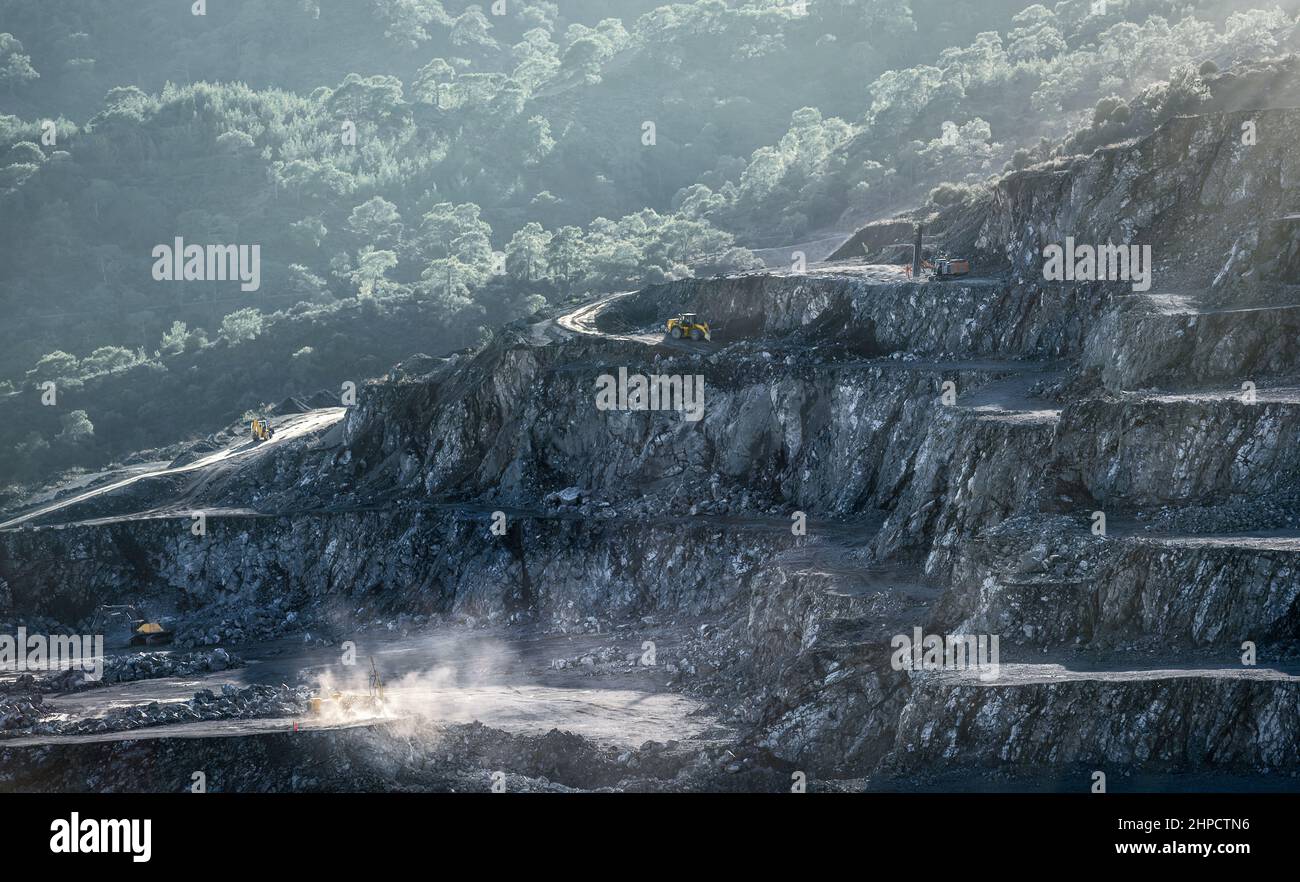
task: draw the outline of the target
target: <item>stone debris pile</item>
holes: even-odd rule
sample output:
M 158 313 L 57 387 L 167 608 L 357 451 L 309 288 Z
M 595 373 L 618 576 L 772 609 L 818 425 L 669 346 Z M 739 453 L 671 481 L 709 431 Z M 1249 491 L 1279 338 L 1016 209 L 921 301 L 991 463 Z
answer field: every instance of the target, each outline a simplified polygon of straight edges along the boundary
M 36 725 L 48 715 L 49 711 L 43 706 L 40 694 L 33 695 L 19 695 L 0 699 L 0 732 L 9 732 L 13 730 L 26 730 Z
M 232 684 L 224 684 L 218 694 L 207 688 L 196 692 L 191 700 L 174 702 L 153 702 L 116 709 L 101 717 L 76 720 L 48 720 L 33 723 L 23 734 L 44 735 L 84 735 L 131 730 L 146 727 L 190 722 L 303 715 L 307 713 L 311 690 L 303 686 L 254 684 L 241 689 Z
M 76 692 L 118 683 L 177 676 L 184 677 L 242 667 L 245 663 L 239 656 L 219 648 L 211 651 L 199 651 L 181 654 L 166 652 L 145 652 L 122 656 L 108 656 L 103 661 L 102 675 L 96 679 L 94 672 L 77 669 L 68 669 L 49 676 L 37 676 L 26 672 L 12 682 L 0 684 L 0 693 L 12 695 L 34 695 Z

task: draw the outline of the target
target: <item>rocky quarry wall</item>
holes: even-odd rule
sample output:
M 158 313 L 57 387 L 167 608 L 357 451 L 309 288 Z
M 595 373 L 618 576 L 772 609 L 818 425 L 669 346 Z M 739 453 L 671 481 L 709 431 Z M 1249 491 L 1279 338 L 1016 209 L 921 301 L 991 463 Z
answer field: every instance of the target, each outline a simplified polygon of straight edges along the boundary
M 75 620 L 104 599 L 148 593 L 185 611 L 244 608 L 267 611 L 248 631 L 274 632 L 301 615 L 332 622 L 404 612 L 564 625 L 593 615 L 617 621 L 656 612 L 716 620 L 748 647 L 727 673 L 746 696 L 751 739 L 784 760 L 838 775 L 967 767 L 1070 768 L 1108 763 L 1141 770 L 1295 770 L 1298 688 L 1288 677 L 1226 675 L 1246 639 L 1276 660 L 1300 637 L 1300 549 L 1285 505 L 1252 504 L 1295 489 L 1300 403 L 1286 393 L 1298 359 L 1297 307 L 1282 303 L 1233 309 L 1231 298 L 1267 274 L 1245 252 L 1266 220 L 1299 195 L 1294 145 L 1300 113 L 1261 111 L 1259 146 L 1234 145 L 1241 120 L 1232 114 L 1173 120 L 1149 138 L 1007 177 L 994 188 L 970 248 L 997 272 L 949 282 L 917 282 L 839 268 L 672 282 L 614 302 L 596 318 L 599 336 L 509 329 L 476 355 L 451 358 L 426 375 L 371 383 L 330 442 L 283 451 L 259 475 L 258 513 L 221 513 L 247 499 L 237 480 L 205 486 L 210 532 L 196 539 L 181 518 L 135 519 L 0 532 L 0 575 L 10 586 L 13 610 Z M 1106 670 L 1050 681 L 1035 666 L 991 684 L 893 670 L 889 638 L 914 626 L 1001 635 L 1004 655 L 1020 665 L 1047 650 L 1100 652 Z M 1038 268 L 1043 245 L 1065 239 L 1153 244 L 1160 288 L 1141 295 L 1122 283 L 1045 283 Z M 594 407 L 596 377 L 617 371 L 704 376 L 707 406 L 699 423 L 674 412 L 609 412 Z M 713 347 L 651 346 L 636 338 L 678 308 L 708 316 L 716 331 Z M 928 602 L 911 608 L 861 575 L 893 566 Z M 1199 528 L 1179 533 L 1145 528 L 1194 510 Z M 1239 536 L 1242 507 L 1254 507 L 1264 538 Z M 500 538 L 487 531 L 492 510 L 505 511 L 512 529 Z M 1154 670 L 1140 652 L 1190 652 Z M 1105 512 L 1114 528 L 1100 537 L 1090 530 L 1092 512 Z M 790 533 L 793 512 L 811 516 L 808 536 Z M 1244 381 L 1260 387 L 1258 404 L 1238 398 Z M 944 382 L 955 383 L 956 402 L 943 401 Z

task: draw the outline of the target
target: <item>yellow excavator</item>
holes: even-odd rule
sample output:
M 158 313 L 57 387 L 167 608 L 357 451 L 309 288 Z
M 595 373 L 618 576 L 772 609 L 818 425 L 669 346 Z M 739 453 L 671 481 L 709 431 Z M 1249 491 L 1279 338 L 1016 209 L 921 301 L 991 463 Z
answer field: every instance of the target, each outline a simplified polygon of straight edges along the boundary
M 251 422 L 251 434 L 253 442 L 258 443 L 270 440 L 274 436 L 274 431 L 271 427 L 269 419 L 263 418 L 254 418 Z
M 145 615 L 134 605 L 112 605 L 104 604 L 99 607 L 92 623 L 92 631 L 97 630 L 101 622 L 125 616 L 129 624 L 131 635 L 127 643 L 129 647 L 164 644 L 172 642 L 175 633 L 157 620 L 151 619 Z
M 667 332 L 675 339 L 681 339 L 684 335 L 695 341 L 702 339 L 711 340 L 711 333 L 708 323 L 698 318 L 695 314 L 687 313 L 681 313 L 667 321 Z

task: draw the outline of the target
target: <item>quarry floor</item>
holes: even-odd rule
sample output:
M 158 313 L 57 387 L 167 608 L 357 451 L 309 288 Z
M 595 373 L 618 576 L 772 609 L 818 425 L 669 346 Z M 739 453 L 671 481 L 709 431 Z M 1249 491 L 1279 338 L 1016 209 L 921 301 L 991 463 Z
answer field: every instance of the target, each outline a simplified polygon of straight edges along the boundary
M 299 718 L 228 719 L 158 726 L 86 736 L 41 736 L 4 739 L 5 746 L 125 740 L 159 737 L 209 738 L 267 732 L 347 728 L 385 722 L 453 724 L 478 722 L 503 732 L 540 735 L 556 727 L 614 747 L 635 748 L 647 741 L 686 740 L 717 726 L 700 701 L 668 688 L 666 668 L 624 664 L 621 659 L 640 645 L 631 640 L 618 641 L 620 664 L 599 666 L 570 662 L 612 645 L 609 635 L 535 635 L 450 627 L 407 637 L 382 633 L 356 637 L 355 665 L 342 663 L 343 648 L 307 645 L 298 637 L 228 647 L 244 660 L 246 666 L 189 678 L 169 677 L 120 683 L 70 694 L 46 696 L 45 705 L 68 719 L 93 718 L 122 706 L 185 701 L 202 688 L 220 692 L 222 684 L 295 684 L 300 670 L 330 688 L 365 696 L 371 657 L 384 680 L 385 699 L 383 711 L 330 712 Z M 660 640 L 657 650 L 671 654 L 673 640 Z M 555 659 L 570 661 L 564 669 L 552 667 Z

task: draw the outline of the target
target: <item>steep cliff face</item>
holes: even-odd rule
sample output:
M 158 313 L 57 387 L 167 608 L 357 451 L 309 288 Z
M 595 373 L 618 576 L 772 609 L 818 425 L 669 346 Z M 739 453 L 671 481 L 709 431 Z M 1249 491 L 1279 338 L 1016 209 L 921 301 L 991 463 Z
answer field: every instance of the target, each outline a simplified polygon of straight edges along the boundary
M 1295 433 L 1300 425 L 1300 401 L 1287 392 L 1268 392 L 1249 405 L 1231 394 L 1127 396 L 1067 403 L 1062 412 L 1059 439 L 1052 450 L 1057 481 L 1090 499 L 1103 500 L 1118 509 L 1150 509 L 1165 505 L 1184 505 L 1266 495 L 1289 477 L 1300 475 L 1300 445 Z M 1151 457 L 1152 451 L 1163 451 L 1163 456 Z
M 1241 115 L 1176 119 L 1149 138 L 1001 181 L 977 226 L 978 274 L 962 281 L 907 280 L 897 268 L 851 264 L 673 283 L 626 294 L 505 331 L 480 352 L 369 384 L 339 423 L 223 470 L 164 476 L 41 515 L 36 529 L 0 529 L 0 570 L 16 613 L 77 620 L 103 600 L 144 595 L 192 616 L 198 639 L 229 617 L 242 636 L 283 632 L 289 620 L 338 624 L 408 614 L 571 628 L 591 618 L 614 624 L 657 616 L 718 629 L 731 642 L 697 687 L 734 715 L 746 746 L 831 778 L 944 769 L 1275 770 L 1294 766 L 1297 680 L 1292 670 L 1300 627 L 1300 524 L 1296 524 L 1299 313 L 1284 272 L 1248 246 L 1295 194 L 1294 112 L 1258 113 L 1259 143 L 1240 144 Z M 929 633 L 998 635 L 1005 669 L 994 683 L 897 669 L 892 641 L 917 627 Z M 1152 288 L 1136 292 L 1129 282 L 1044 282 L 1041 250 L 1064 239 L 1153 245 Z M 702 378 L 701 413 L 598 407 L 600 378 L 627 375 Z M 712 344 L 665 339 L 661 321 L 681 309 L 707 317 L 715 332 Z M 1244 641 L 1256 643 L 1262 668 L 1239 663 Z M 208 513 L 206 536 L 188 530 L 196 511 Z
M 1289 108 L 1173 118 L 1148 137 L 1102 149 L 1087 157 L 1076 157 L 1006 176 L 994 189 L 987 214 L 978 232 L 977 246 L 1008 261 L 1014 274 L 1037 279 L 1044 246 L 1072 238 L 1079 243 L 1151 243 L 1156 258 L 1171 278 L 1224 283 L 1220 271 L 1277 277 L 1276 255 L 1258 252 L 1256 246 L 1275 232 L 1278 221 L 1292 213 L 1300 183 L 1300 162 L 1292 148 L 1300 131 L 1300 121 Z M 1199 276 L 1209 268 L 1210 278 Z
M 954 569 L 953 587 L 935 613 L 947 629 L 961 632 L 1017 634 L 1030 645 L 1088 644 L 1100 647 L 1139 646 L 1167 648 L 1172 646 L 1239 647 L 1243 641 L 1258 641 L 1278 650 L 1295 637 L 1300 623 L 1300 545 L 1292 535 L 1166 537 L 1138 535 L 1103 537 L 1094 535 L 1082 519 L 1025 517 L 1009 520 L 964 545 Z
M 1294 770 L 1297 741 L 1292 721 L 1300 704 L 1296 681 L 1266 677 L 1224 677 L 1208 671 L 1199 676 L 1183 676 L 1177 672 L 1151 671 L 1140 676 L 1066 675 L 1051 682 L 1014 669 L 1005 673 L 1015 686 L 958 684 L 941 677 L 914 684 L 912 698 L 901 716 L 891 764 L 913 771 L 938 772 L 960 765 L 1050 773 L 1076 772 L 1071 789 L 1085 790 L 1094 769 L 1112 775 L 1136 769 L 1192 771 L 1238 769 Z M 1243 713 L 1251 723 L 1242 726 Z
M 276 607 L 282 617 L 292 609 L 314 608 L 323 619 L 344 621 L 358 612 L 367 620 L 401 613 L 473 617 L 494 622 L 522 610 L 557 626 L 595 617 L 608 623 L 663 611 L 690 616 L 717 614 L 741 595 L 756 565 L 794 542 L 783 520 L 668 518 L 647 522 L 624 518 L 586 520 L 577 514 L 535 515 L 510 510 L 511 533 L 492 538 L 490 511 L 447 506 L 286 516 L 209 515 L 207 536 L 191 536 L 189 519 L 153 519 L 112 526 L 84 525 L 6 534 L 5 561 L 15 607 L 71 622 L 91 614 L 102 600 L 139 598 L 138 585 L 152 587 L 146 597 L 185 611 Z

